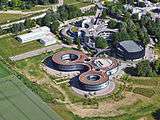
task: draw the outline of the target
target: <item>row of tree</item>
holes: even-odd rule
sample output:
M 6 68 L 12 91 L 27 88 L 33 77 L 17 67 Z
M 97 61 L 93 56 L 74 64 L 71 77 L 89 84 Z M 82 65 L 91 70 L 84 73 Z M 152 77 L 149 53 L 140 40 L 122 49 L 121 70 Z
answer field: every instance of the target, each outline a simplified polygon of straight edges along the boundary
M 22 31 L 26 29 L 28 29 L 36 26 L 36 21 L 35 20 L 27 19 L 26 19 L 24 23 L 18 23 L 14 24 L 9 28 L 5 29 L 1 29 L 0 27 L 0 35 L 10 33 L 17 34 Z

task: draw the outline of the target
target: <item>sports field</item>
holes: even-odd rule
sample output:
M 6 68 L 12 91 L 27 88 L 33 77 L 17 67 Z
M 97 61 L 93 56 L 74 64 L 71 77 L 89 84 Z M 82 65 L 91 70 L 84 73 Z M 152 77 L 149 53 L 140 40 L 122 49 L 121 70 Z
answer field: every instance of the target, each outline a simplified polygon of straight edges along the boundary
M 16 76 L 12 75 L 6 67 L 5 65 L 0 62 L 0 120 L 61 120 L 61 118 L 45 103 L 41 100 L 41 98 L 36 95 L 23 84 Z

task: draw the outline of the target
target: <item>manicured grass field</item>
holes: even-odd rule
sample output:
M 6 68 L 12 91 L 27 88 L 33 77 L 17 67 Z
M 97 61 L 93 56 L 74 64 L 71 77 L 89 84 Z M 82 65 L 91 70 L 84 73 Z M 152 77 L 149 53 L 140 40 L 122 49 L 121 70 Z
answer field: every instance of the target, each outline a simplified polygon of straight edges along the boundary
M 0 15 L 0 24 L 5 23 L 16 20 L 20 19 L 28 15 L 16 14 L 2 13 Z
M 76 6 L 78 8 L 84 7 L 90 5 L 91 5 L 91 3 L 83 2 L 79 2 L 81 3 L 77 3 L 73 5 Z
M 82 7 L 84 7 L 90 5 L 92 3 L 84 2 L 83 2 L 79 0 L 64 0 L 64 3 L 69 5 L 73 5 L 79 8 Z
M 27 52 L 33 50 L 35 50 L 39 48 L 43 47 L 43 45 L 36 41 L 31 42 L 23 44 L 22 44 L 16 40 L 14 36 L 10 36 L 6 37 L 0 38 L 0 55 L 4 57 L 8 57 L 16 55 Z
M 32 11 L 37 11 L 42 10 L 48 8 L 47 4 L 46 6 L 44 5 L 37 5 L 37 6 L 30 8 L 32 9 L 29 9 L 21 10 L 25 12 Z
M 8 75 L 11 74 L 10 71 L 5 68 L 5 65 L 0 62 L 0 72 L 3 72 L 4 74 L 0 76 L 0 120 L 61 120 L 61 118 L 45 103 L 41 100 L 41 98 L 36 95 L 23 84 L 17 77 L 13 75 Z

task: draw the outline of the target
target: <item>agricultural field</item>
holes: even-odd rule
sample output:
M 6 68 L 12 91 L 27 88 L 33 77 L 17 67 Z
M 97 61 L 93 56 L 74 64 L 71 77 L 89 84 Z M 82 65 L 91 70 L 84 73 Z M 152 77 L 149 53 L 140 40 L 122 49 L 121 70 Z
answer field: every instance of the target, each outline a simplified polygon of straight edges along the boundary
M 6 66 L 1 61 L 0 64 L 0 106 L 0 119 L 5 120 L 27 120 L 29 119 L 34 120 L 38 120 L 42 119 L 47 120 L 61 120 L 61 118 L 45 103 L 41 100 L 41 98 L 36 95 L 23 84 L 16 76 L 12 74 Z
M 44 46 L 37 41 L 30 42 L 28 43 L 22 44 L 15 39 L 15 36 L 14 36 L 10 35 L 12 36 L 8 36 L 6 37 L 0 38 L 0 55 L 4 57 L 9 57 L 23 53 L 33 50 L 37 50 L 36 49 L 44 47 Z

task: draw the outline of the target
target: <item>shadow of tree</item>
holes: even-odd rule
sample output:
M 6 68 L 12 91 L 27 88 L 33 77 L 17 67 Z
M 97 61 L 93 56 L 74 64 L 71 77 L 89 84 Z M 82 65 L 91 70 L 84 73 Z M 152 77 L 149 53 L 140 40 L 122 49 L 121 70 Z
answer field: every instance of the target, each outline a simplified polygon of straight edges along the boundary
M 153 118 L 156 120 L 160 120 L 160 109 L 156 110 L 156 111 L 152 113 Z
M 137 72 L 136 68 L 132 67 L 126 67 L 124 70 L 124 72 L 131 75 L 132 76 L 137 76 Z

